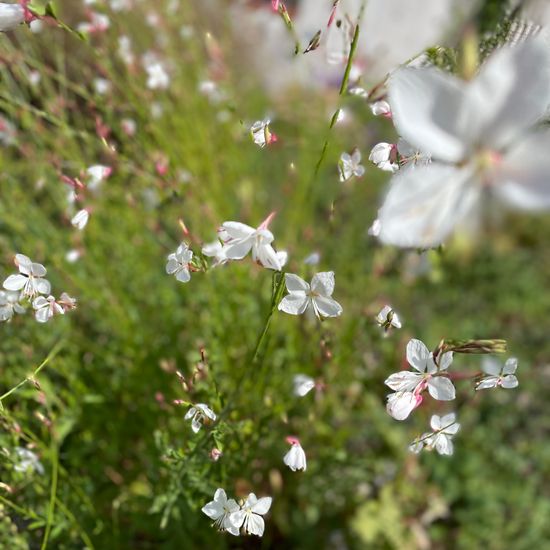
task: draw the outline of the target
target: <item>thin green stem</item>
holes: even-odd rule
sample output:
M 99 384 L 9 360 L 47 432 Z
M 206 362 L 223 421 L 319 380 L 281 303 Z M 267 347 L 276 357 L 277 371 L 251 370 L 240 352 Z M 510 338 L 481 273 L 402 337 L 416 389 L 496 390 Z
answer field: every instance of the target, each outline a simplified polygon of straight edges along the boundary
M 47 521 L 41 548 L 41 550 L 46 550 L 54 518 L 58 480 L 58 463 L 59 457 L 55 439 L 52 433 L 51 440 L 52 466 L 52 478 L 50 492 L 50 499 L 48 509 Z

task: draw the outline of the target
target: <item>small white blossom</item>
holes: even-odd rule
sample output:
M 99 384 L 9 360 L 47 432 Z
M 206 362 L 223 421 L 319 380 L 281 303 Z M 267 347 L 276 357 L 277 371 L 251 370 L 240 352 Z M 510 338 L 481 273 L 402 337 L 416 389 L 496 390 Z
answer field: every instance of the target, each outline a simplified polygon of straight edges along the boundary
M 89 211 L 86 209 L 82 209 L 75 214 L 71 220 L 72 225 L 79 230 L 83 230 L 87 224 L 89 220 Z
M 280 271 L 286 262 L 287 258 L 286 252 L 276 252 L 272 246 L 274 238 L 272 232 L 268 230 L 268 226 L 274 215 L 272 212 L 259 227 L 255 229 L 245 224 L 239 222 L 229 221 L 223 223 L 219 232 L 219 237 L 224 242 L 225 254 L 226 258 L 230 260 L 238 260 L 242 259 L 251 251 L 253 261 L 258 262 L 264 267 L 278 271 Z
M 167 258 L 166 273 L 170 275 L 174 275 L 178 281 L 186 283 L 191 279 L 189 269 L 193 254 L 186 243 L 181 243 L 175 253 L 171 253 Z
M 499 387 L 507 389 L 516 388 L 519 384 L 517 377 L 515 375 L 518 363 L 517 358 L 508 358 L 503 366 L 496 359 L 489 357 L 483 359 L 482 368 L 485 374 L 485 375 L 477 384 L 475 389 L 478 390 Z
M 255 144 L 262 148 L 276 141 L 277 139 L 275 134 L 271 133 L 269 126 L 270 120 L 266 118 L 266 119 L 260 121 L 256 121 L 250 128 L 250 134 Z
M 365 172 L 365 168 L 361 164 L 361 154 L 359 150 L 355 149 L 351 155 L 345 152 L 341 154 L 338 165 L 339 175 L 340 182 L 345 182 L 349 180 L 353 177 L 362 177 Z
M 313 276 L 311 285 L 295 274 L 285 273 L 285 279 L 286 287 L 289 293 L 281 301 L 278 306 L 279 310 L 292 315 L 299 315 L 304 313 L 308 308 L 312 310 L 318 318 L 325 317 L 337 317 L 341 315 L 342 311 L 342 306 L 331 297 L 333 293 L 335 284 L 334 272 L 321 272 Z
M 86 171 L 87 181 L 87 188 L 92 191 L 96 191 L 104 180 L 109 177 L 112 172 L 112 168 L 108 166 L 100 165 L 94 165 L 89 167 Z
M 386 333 L 392 328 L 400 329 L 402 326 L 400 319 L 398 315 L 391 306 L 385 305 L 376 317 L 377 323 L 383 328 Z
M 380 169 L 384 171 L 394 172 L 398 169 L 397 158 L 397 148 L 395 144 L 381 142 L 374 146 L 369 155 L 369 160 L 375 164 Z
M 306 456 L 304 451 L 298 439 L 294 437 L 287 437 L 287 441 L 291 446 L 290 450 L 286 453 L 283 459 L 284 464 L 288 466 L 292 471 L 303 470 L 301 471 L 306 471 L 307 467 Z
M 193 432 L 197 433 L 200 429 L 204 421 L 208 419 L 212 421 L 216 420 L 216 415 L 207 405 L 202 403 L 198 403 L 191 407 L 186 414 L 184 418 L 186 420 L 192 419 L 191 425 Z
M 161 89 L 167 89 L 170 84 L 170 77 L 165 68 L 163 64 L 157 61 L 146 65 L 145 68 L 148 76 L 147 81 L 147 87 L 152 90 Z
M 453 412 L 444 416 L 433 415 L 430 420 L 430 424 L 433 431 L 424 434 L 413 442 L 409 447 L 410 452 L 418 453 L 424 449 L 430 451 L 434 449 L 441 455 L 453 455 L 454 449 L 452 439 L 454 435 L 460 430 L 460 424 L 456 422 L 456 417 Z
M 226 531 L 235 536 L 239 536 L 239 529 L 230 520 L 231 514 L 239 511 L 240 507 L 234 499 L 228 499 L 226 493 L 223 489 L 219 488 L 215 492 L 213 500 L 205 505 L 201 510 L 205 514 L 210 518 L 214 520 L 214 524 L 219 530 Z
M 58 314 L 64 314 L 65 312 L 64 308 L 58 303 L 54 297 L 50 295 L 46 298 L 43 296 L 39 296 L 34 299 L 32 305 L 35 312 L 35 317 L 38 322 L 45 323 L 55 315 Z
M 250 493 L 241 510 L 234 512 L 230 515 L 230 522 L 238 529 L 244 527 L 245 533 L 260 536 L 264 535 L 265 523 L 262 517 L 269 511 L 272 501 L 272 497 L 265 497 L 258 499 L 254 493 Z
M 27 256 L 18 253 L 15 257 L 15 263 L 19 270 L 19 274 L 11 275 L 4 281 L 3 285 L 4 289 L 14 291 L 21 291 L 21 297 L 33 298 L 38 294 L 50 294 L 51 286 L 47 280 L 43 278 L 48 272 L 42 264 L 32 262 Z
M 391 118 L 391 110 L 390 106 L 388 102 L 384 100 L 380 100 L 370 105 L 371 111 L 373 115 L 378 116 L 382 116 Z
M 434 399 L 447 401 L 455 399 L 455 387 L 444 371 L 451 365 L 453 358 L 452 352 L 447 352 L 438 357 L 436 362 L 433 355 L 421 341 L 412 338 L 407 345 L 407 361 L 417 372 L 403 371 L 393 374 L 385 380 L 385 384 L 397 393 L 388 395 L 387 409 L 389 414 L 398 420 L 404 420 L 422 401 L 422 392 L 427 388 L 430 394 Z
M 17 456 L 17 462 L 14 466 L 14 470 L 20 472 L 36 472 L 43 476 L 44 470 L 43 466 L 35 453 L 25 448 L 17 447 L 14 449 Z
M 293 391 L 296 396 L 303 397 L 308 393 L 315 387 L 315 383 L 314 379 L 306 375 L 302 374 L 298 374 L 294 376 L 293 383 Z
M 19 292 L 0 290 L 0 322 L 5 321 L 9 321 L 13 317 L 14 313 L 22 314 L 26 312 L 19 302 Z

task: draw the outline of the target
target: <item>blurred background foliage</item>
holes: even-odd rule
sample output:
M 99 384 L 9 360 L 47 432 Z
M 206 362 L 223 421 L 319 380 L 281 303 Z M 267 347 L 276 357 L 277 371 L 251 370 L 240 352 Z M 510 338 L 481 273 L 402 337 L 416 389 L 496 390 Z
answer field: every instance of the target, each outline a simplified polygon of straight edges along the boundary
M 390 122 L 373 118 L 364 99 L 343 98 L 347 117 L 328 134 L 328 122 L 337 102 L 337 90 L 296 90 L 272 102 L 260 87 L 258 76 L 249 72 L 222 8 L 183 2 L 175 15 L 167 16 L 163 1 L 111 16 L 111 30 L 84 42 L 52 26 L 35 35 L 24 28 L 0 37 L 0 110 L 16 129 L 14 142 L 1 148 L 0 250 L 2 277 L 13 272 L 13 254 L 21 252 L 46 265 L 55 293 L 66 291 L 78 299 L 78 310 L 41 326 L 28 313 L 0 326 L 0 369 L 2 394 L 24 379 L 54 350 L 37 379 L 40 391 L 30 382 L 2 401 L 0 443 L 2 448 L 0 506 L 0 541 L 4 548 L 39 548 L 47 529 L 51 548 L 351 548 L 543 548 L 550 544 L 550 446 L 548 313 L 550 309 L 549 218 L 492 213 L 485 232 L 457 239 L 442 251 L 417 253 L 383 247 L 367 234 L 388 177 L 370 166 L 362 179 L 339 184 L 336 166 L 340 153 L 358 147 L 365 156 L 377 141 L 396 139 Z M 319 323 L 276 313 L 259 363 L 250 359 L 270 306 L 272 273 L 245 261 L 194 275 L 187 286 L 164 274 L 165 258 L 183 238 L 178 219 L 186 222 L 195 251 L 214 238 L 217 225 L 230 218 L 256 226 L 273 210 L 278 211 L 272 227 L 279 248 L 290 252 L 288 271 L 309 277 L 315 270 L 302 262 L 314 250 L 322 255 L 317 271 L 336 271 L 336 299 L 345 307 L 342 318 Z M 510 354 L 519 357 L 518 390 L 475 393 L 471 381 L 458 382 L 458 400 L 449 406 L 428 399 L 407 423 L 395 422 L 385 411 L 385 378 L 403 366 L 405 345 L 412 336 L 434 348 L 442 338 L 507 338 Z M 241 498 L 250 491 L 275 498 L 263 540 L 218 534 L 200 511 L 218 486 Z M 92 218 L 83 233 L 71 228 L 62 174 L 73 177 L 97 162 L 114 167 L 100 192 L 85 196 Z M 452 457 L 409 454 L 407 444 L 426 429 L 430 415 L 450 410 L 455 409 L 462 425 Z M 148 91 L 143 70 L 124 66 L 115 54 L 120 34 L 130 35 L 137 56 L 154 47 L 172 62 L 169 90 Z M 225 414 L 223 421 L 194 435 L 174 399 L 207 403 Z M 308 456 L 307 473 L 291 473 L 282 463 L 288 434 L 299 436 Z M 279 142 L 262 151 L 248 137 L 248 124 L 269 114 Z M 391 303 L 403 318 L 404 328 L 384 339 L 373 318 L 385 303 Z M 46 469 L 43 475 L 14 471 L 14 448 L 31 445 Z M 292 378 L 301 372 L 322 380 L 325 388 L 300 400 L 292 394 Z M 226 97 L 216 104 L 197 91 L 201 82 L 214 76 Z M 456 356 L 455 370 L 473 375 L 481 369 L 479 356 Z M 175 370 L 189 378 L 201 361 L 201 348 L 207 356 L 192 392 L 184 392 Z M 67 0 L 59 13 L 71 25 L 83 19 L 83 8 Z M 112 91 L 100 96 L 92 85 L 97 76 L 111 81 Z M 136 120 L 137 135 L 128 138 L 120 127 L 123 118 Z M 330 143 L 317 177 L 313 173 L 326 137 Z M 155 11 L 161 20 L 156 30 L 146 23 L 147 13 Z M 495 2 L 489 2 L 484 21 L 495 21 Z M 209 459 L 209 450 L 216 446 L 224 452 L 218 462 Z M 66 253 L 78 248 L 82 258 L 69 264 Z M 31 71 L 41 72 L 39 84 L 28 82 Z M 99 138 L 97 128 L 109 128 L 106 140 Z M 160 162 L 169 167 L 163 176 L 154 167 Z

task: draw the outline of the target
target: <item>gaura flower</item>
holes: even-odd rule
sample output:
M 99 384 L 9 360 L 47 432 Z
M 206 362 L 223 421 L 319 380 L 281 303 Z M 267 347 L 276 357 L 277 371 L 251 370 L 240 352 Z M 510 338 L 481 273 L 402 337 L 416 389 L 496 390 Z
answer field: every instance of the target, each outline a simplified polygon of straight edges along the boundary
M 452 352 L 444 353 L 436 358 L 421 341 L 412 338 L 407 345 L 407 362 L 418 372 L 404 371 L 393 374 L 385 380 L 385 384 L 397 392 L 388 396 L 387 409 L 388 413 L 397 420 L 405 420 L 414 409 L 422 403 L 422 392 L 427 388 L 430 394 L 434 399 L 447 401 L 455 399 L 455 387 L 444 371 L 451 365 L 453 357 Z
M 246 533 L 261 536 L 264 534 L 265 524 L 263 517 L 269 510 L 272 502 L 272 497 L 265 497 L 258 499 L 254 493 L 250 493 L 241 510 L 234 512 L 230 515 L 230 521 L 238 530 L 243 526 Z
M 44 472 L 44 469 L 36 454 L 28 449 L 20 447 L 17 447 L 14 449 L 17 456 L 18 461 L 14 466 L 14 470 L 20 472 L 36 472 L 43 476 Z
M 397 163 L 397 148 L 395 144 L 381 142 L 374 146 L 369 155 L 369 160 L 375 164 L 380 170 L 391 172 L 395 172 L 399 167 Z
M 22 314 L 26 312 L 22 305 L 19 302 L 19 292 L 0 290 L 0 321 L 9 321 L 13 317 L 14 313 Z
M 185 415 L 184 420 L 188 420 L 191 419 L 191 426 L 194 433 L 197 433 L 200 429 L 203 423 L 208 420 L 215 421 L 217 417 L 215 413 L 205 404 L 199 403 L 191 407 Z
M 4 281 L 3 285 L 4 289 L 14 291 L 21 291 L 21 297 L 33 298 L 39 294 L 49 294 L 51 289 L 50 282 L 43 278 L 48 272 L 42 264 L 32 262 L 27 256 L 18 253 L 15 257 L 15 263 L 19 270 L 19 274 L 11 275 Z
M 432 156 L 432 164 L 425 166 L 412 166 L 401 171 L 392 178 L 387 196 L 379 212 L 381 225 L 380 238 L 383 242 L 400 246 L 426 248 L 438 246 L 449 236 L 455 227 L 479 207 L 485 195 L 491 194 L 513 207 L 530 211 L 550 208 L 550 155 L 550 130 L 534 130 L 534 126 L 546 115 L 550 93 L 550 53 L 543 41 L 531 39 L 516 47 L 503 47 L 491 56 L 471 82 L 464 82 L 449 74 L 433 68 L 401 68 L 389 80 L 389 98 L 397 131 L 412 147 Z
M 279 310 L 292 315 L 299 315 L 304 313 L 308 308 L 313 311 L 318 318 L 325 317 L 339 317 L 343 311 L 341 305 L 331 297 L 333 293 L 335 284 L 334 271 L 318 273 L 312 277 L 311 285 L 306 282 L 297 275 L 286 273 L 285 278 L 286 287 L 289 293 L 281 301 L 278 306 Z
M 174 275 L 178 281 L 185 283 L 190 280 L 190 276 L 189 267 L 193 256 L 193 252 L 189 248 L 187 244 L 183 242 L 180 244 L 175 253 L 171 253 L 167 258 L 166 273 L 170 275 Z
M 255 144 L 262 148 L 268 145 L 277 141 L 277 136 L 271 132 L 269 127 L 270 121 L 269 119 L 265 119 L 261 121 L 257 121 L 251 126 L 250 130 L 250 134 Z
M 242 259 L 251 251 L 253 261 L 258 262 L 263 266 L 269 269 L 280 271 L 286 262 L 287 258 L 286 252 L 276 252 L 272 246 L 274 236 L 272 232 L 268 230 L 268 226 L 276 213 L 271 213 L 262 223 L 259 227 L 255 229 L 243 223 L 232 221 L 228 221 L 223 223 L 219 232 L 220 237 L 224 243 L 225 255 L 228 260 L 238 260 Z
M 430 451 L 434 449 L 441 455 L 453 455 L 454 449 L 452 439 L 454 435 L 460 430 L 460 424 L 456 422 L 456 417 L 453 412 L 444 416 L 433 415 L 430 420 L 430 424 L 433 431 L 424 434 L 418 438 L 409 446 L 409 450 L 415 453 L 419 453 L 423 449 Z
M 162 63 L 158 62 L 146 64 L 145 69 L 148 75 L 147 82 L 147 87 L 152 90 L 160 89 L 164 90 L 168 88 L 170 84 L 170 77 L 166 71 Z
M 32 305 L 35 312 L 35 317 L 38 322 L 45 323 L 56 314 L 64 314 L 65 312 L 64 308 L 58 303 L 54 297 L 50 295 L 46 298 L 43 296 L 37 296 L 33 301 Z
M 231 514 L 239 511 L 240 507 L 234 499 L 228 499 L 226 493 L 223 489 L 218 488 L 215 493 L 212 501 L 208 503 L 200 510 L 214 521 L 216 528 L 222 531 L 226 531 L 235 536 L 239 536 L 239 528 L 234 525 L 230 520 Z
M 400 329 L 402 326 L 400 319 L 398 315 L 391 306 L 385 305 L 375 318 L 377 322 L 384 330 L 387 334 L 392 328 Z
M 214 241 L 203 245 L 202 250 L 202 254 L 207 257 L 211 257 L 215 259 L 211 267 L 214 267 L 227 263 L 228 259 L 226 255 L 226 251 L 224 245 L 217 239 Z
M 340 182 L 345 182 L 349 180 L 353 177 L 362 177 L 365 172 L 365 168 L 361 164 L 361 154 L 359 150 L 355 149 L 351 155 L 345 152 L 341 154 L 338 165 L 339 175 Z
M 301 471 L 306 471 L 307 466 L 305 453 L 298 439 L 290 436 L 285 439 L 291 446 L 290 450 L 286 453 L 283 459 L 284 464 L 288 466 L 292 471 L 303 470 Z
M 82 209 L 76 213 L 71 220 L 72 225 L 79 230 L 83 230 L 87 224 L 89 219 L 89 211 L 86 209 Z
M 475 390 L 478 390 L 499 387 L 507 389 L 516 388 L 519 384 L 518 380 L 515 374 L 517 368 L 518 362 L 517 358 L 508 358 L 503 366 L 496 359 L 487 356 L 482 363 L 482 369 L 485 374 L 482 379 L 477 382 Z

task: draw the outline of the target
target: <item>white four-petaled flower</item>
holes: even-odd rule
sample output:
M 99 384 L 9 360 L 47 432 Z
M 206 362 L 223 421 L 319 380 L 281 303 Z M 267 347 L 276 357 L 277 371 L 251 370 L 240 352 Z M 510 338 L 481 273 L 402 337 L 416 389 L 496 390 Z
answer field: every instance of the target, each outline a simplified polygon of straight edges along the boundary
M 312 390 L 315 386 L 315 380 L 307 375 L 302 374 L 298 374 L 294 376 L 293 382 L 294 392 L 295 396 L 303 397 Z
M 340 182 L 345 182 L 349 180 L 353 177 L 362 177 L 365 172 L 365 168 L 361 164 L 361 154 L 359 150 L 355 149 L 351 155 L 345 152 L 341 154 L 338 165 L 339 175 Z
M 223 489 L 218 488 L 215 493 L 212 501 L 208 503 L 202 508 L 202 512 L 212 519 L 214 520 L 214 525 L 220 530 L 226 531 L 235 536 L 239 536 L 239 528 L 234 525 L 230 520 L 231 514 L 239 511 L 240 507 L 234 499 L 228 499 L 226 493 Z
M 372 162 L 381 170 L 391 172 L 395 172 L 399 167 L 397 161 L 397 145 L 384 142 L 381 142 L 374 146 L 371 151 L 368 158 Z
M 278 309 L 287 313 L 294 315 L 299 315 L 304 313 L 308 308 L 313 311 L 318 318 L 325 317 L 337 317 L 341 315 L 342 311 L 342 306 L 331 297 L 333 293 L 335 284 L 334 271 L 318 273 L 312 277 L 311 285 L 295 274 L 285 274 L 285 283 L 289 294 L 284 297 L 278 305 Z
M 498 361 L 490 357 L 484 358 L 482 365 L 482 370 L 484 371 L 485 375 L 477 384 L 475 389 L 478 390 L 499 387 L 499 386 L 506 389 L 516 388 L 519 384 L 517 377 L 515 375 L 518 363 L 517 358 L 508 358 L 503 366 Z
M 398 315 L 391 306 L 385 305 L 379 313 L 377 314 L 376 319 L 377 323 L 384 329 L 385 333 L 388 333 L 392 327 L 398 329 L 400 329 L 402 326 L 400 319 Z
M 243 505 L 241 510 L 235 512 L 230 515 L 230 522 L 239 530 L 242 526 L 246 533 L 261 536 L 264 534 L 265 524 L 263 517 L 270 509 L 272 501 L 272 497 L 265 497 L 258 499 L 254 493 L 250 493 L 248 497 Z
M 178 281 L 186 283 L 190 280 L 190 264 L 194 253 L 191 251 L 186 243 L 181 243 L 175 253 L 171 253 L 167 258 L 166 271 L 167 274 L 174 275 Z
M 200 429 L 204 421 L 208 419 L 212 421 L 216 421 L 216 414 L 205 404 L 201 403 L 197 403 L 190 408 L 183 419 L 187 420 L 191 419 L 191 425 L 193 432 L 197 433 Z
M 39 294 L 50 294 L 51 286 L 47 280 L 43 278 L 46 275 L 47 271 L 43 265 L 38 263 L 34 263 L 26 256 L 18 253 L 15 257 L 15 263 L 19 269 L 19 274 L 11 275 L 4 281 L 3 286 L 6 290 L 17 291 L 21 291 L 21 297 L 33 298 Z
M 25 313 L 25 310 L 18 301 L 20 296 L 18 292 L 0 290 L 0 321 L 9 321 L 13 317 L 14 313 L 22 314 Z
M 454 413 L 450 413 L 441 417 L 437 415 L 431 416 L 430 424 L 433 431 L 424 434 L 418 438 L 409 446 L 409 450 L 418 454 L 421 450 L 425 449 L 430 451 L 434 449 L 441 455 L 452 455 L 454 451 L 452 439 L 454 435 L 460 430 L 460 424 L 456 422 L 456 417 Z

